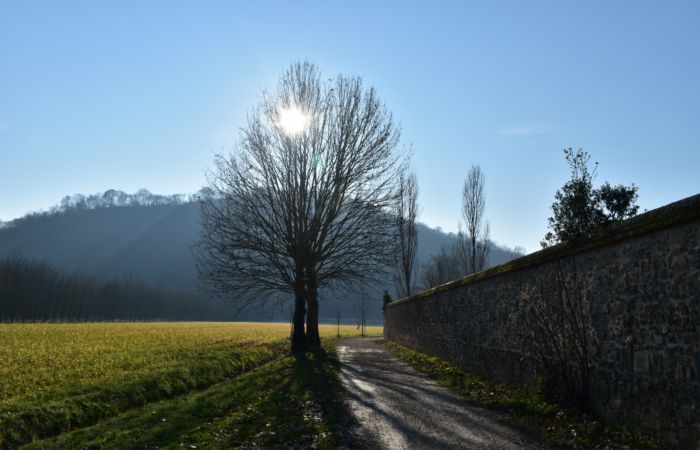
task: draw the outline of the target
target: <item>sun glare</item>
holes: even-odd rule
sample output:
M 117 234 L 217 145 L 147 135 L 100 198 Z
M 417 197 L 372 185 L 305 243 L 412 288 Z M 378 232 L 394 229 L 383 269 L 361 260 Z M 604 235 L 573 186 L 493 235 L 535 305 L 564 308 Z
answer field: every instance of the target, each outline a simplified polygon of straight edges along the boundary
M 283 130 L 288 135 L 293 136 L 300 133 L 306 129 L 310 118 L 301 110 L 297 107 L 292 105 L 288 107 L 282 108 L 279 111 L 278 123 Z

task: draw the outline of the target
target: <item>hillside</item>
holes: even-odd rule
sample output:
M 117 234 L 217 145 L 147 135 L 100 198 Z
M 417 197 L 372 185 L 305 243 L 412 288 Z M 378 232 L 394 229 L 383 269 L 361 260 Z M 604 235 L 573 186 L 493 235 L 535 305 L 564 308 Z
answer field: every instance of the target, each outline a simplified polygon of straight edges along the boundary
M 181 204 L 120 206 L 73 210 L 51 214 L 33 215 L 7 223 L 0 230 L 0 257 L 11 255 L 45 261 L 64 271 L 81 271 L 102 279 L 129 277 L 141 280 L 154 286 L 198 292 L 198 278 L 192 251 L 200 232 L 200 207 L 196 201 Z M 346 292 L 325 293 L 322 298 L 321 315 L 325 321 L 333 321 L 339 311 L 343 322 L 355 321 L 356 309 L 353 299 L 357 294 Z M 454 236 L 421 224 L 419 228 L 418 267 L 444 246 L 454 241 Z M 375 297 L 370 314 L 371 322 L 381 322 L 381 290 L 386 288 L 393 292 L 393 286 L 389 276 L 384 286 L 377 287 Z M 239 318 L 253 320 L 288 320 L 288 311 L 247 313 Z M 488 265 L 498 264 L 514 257 L 512 251 L 493 246 Z

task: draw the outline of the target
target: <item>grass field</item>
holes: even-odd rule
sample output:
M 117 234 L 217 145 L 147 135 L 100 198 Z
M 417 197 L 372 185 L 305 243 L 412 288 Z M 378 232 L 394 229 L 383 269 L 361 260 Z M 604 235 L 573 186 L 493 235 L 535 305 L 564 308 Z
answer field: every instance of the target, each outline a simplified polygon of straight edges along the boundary
M 283 358 L 288 352 L 289 324 L 231 323 L 93 323 L 89 324 L 0 324 L 0 446 L 7 448 L 91 425 L 135 407 L 187 394 L 233 378 L 271 361 Z M 336 326 L 321 326 L 321 336 L 327 339 L 336 335 Z M 353 326 L 341 326 L 341 336 L 356 336 L 360 332 Z M 381 334 L 381 327 L 370 327 L 370 333 Z

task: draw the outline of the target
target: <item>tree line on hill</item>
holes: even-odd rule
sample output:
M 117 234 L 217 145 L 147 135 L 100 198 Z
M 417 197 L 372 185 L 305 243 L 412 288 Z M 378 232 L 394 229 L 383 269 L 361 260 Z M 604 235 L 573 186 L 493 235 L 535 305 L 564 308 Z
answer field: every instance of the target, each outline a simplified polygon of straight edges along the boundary
M 132 278 L 100 280 L 84 273 L 66 273 L 45 262 L 10 256 L 0 260 L 0 322 L 43 322 L 88 321 L 221 320 L 228 318 L 232 315 L 220 302 L 185 291 L 153 287 Z
M 157 206 L 180 205 L 201 200 L 207 193 L 207 187 L 193 194 L 174 194 L 166 195 L 154 194 L 147 189 L 143 188 L 132 194 L 117 189 L 109 189 L 104 192 L 87 195 L 79 193 L 63 197 L 61 201 L 47 210 L 31 212 L 20 218 L 6 224 L 16 225 L 23 222 L 30 221 L 35 218 L 70 212 L 103 208 L 143 206 Z M 5 224 L 0 219 L 0 229 Z

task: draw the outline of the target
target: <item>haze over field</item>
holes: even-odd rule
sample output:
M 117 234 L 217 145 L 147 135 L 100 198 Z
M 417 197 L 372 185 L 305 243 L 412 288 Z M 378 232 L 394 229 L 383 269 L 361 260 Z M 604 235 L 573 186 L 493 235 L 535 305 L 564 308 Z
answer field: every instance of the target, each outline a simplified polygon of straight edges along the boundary
M 200 287 L 192 249 L 201 232 L 199 202 L 186 203 L 143 206 L 100 207 L 93 209 L 78 209 L 63 213 L 36 215 L 12 222 L 0 231 L 0 258 L 15 255 L 30 260 L 45 261 L 66 272 L 84 272 L 103 280 L 128 277 L 143 281 L 152 286 L 198 293 Z M 334 322 L 339 311 L 344 324 L 357 321 L 357 294 L 345 291 L 327 292 L 322 297 L 322 317 L 325 322 Z M 419 224 L 418 266 L 425 263 L 444 246 L 453 244 L 455 236 Z M 231 311 L 223 311 L 206 302 L 202 302 L 203 314 L 225 314 L 218 319 L 274 320 L 289 321 L 289 308 L 278 308 L 274 311 L 254 311 L 237 316 Z M 366 290 L 370 300 L 369 320 L 373 323 L 382 323 L 381 298 L 383 288 L 395 292 L 391 275 L 387 274 L 384 284 Z M 501 263 L 516 256 L 513 251 L 493 245 L 488 265 Z

